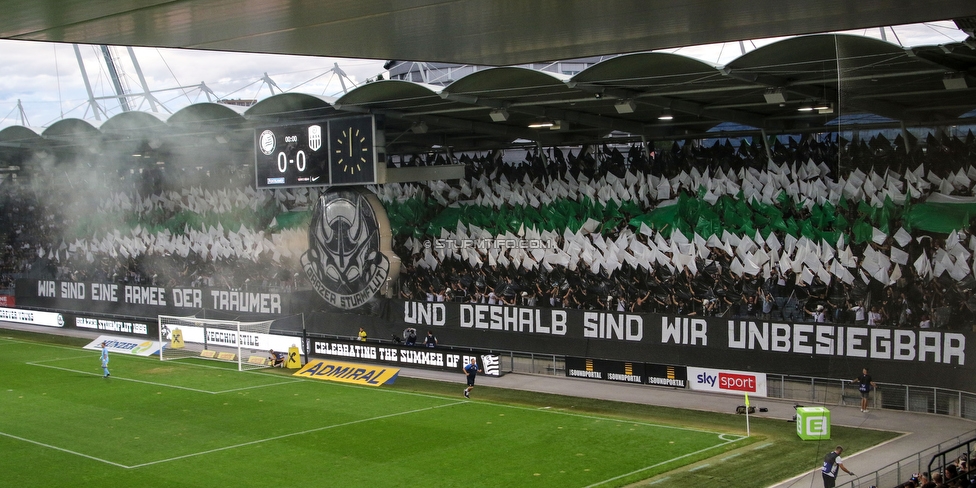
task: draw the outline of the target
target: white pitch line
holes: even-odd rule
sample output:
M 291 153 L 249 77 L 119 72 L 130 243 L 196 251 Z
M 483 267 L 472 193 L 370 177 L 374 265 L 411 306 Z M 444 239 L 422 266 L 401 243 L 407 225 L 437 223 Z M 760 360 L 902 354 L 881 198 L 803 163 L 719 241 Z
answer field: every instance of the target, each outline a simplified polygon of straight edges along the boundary
M 78 346 L 68 346 L 56 344 L 50 344 L 41 342 L 29 341 L 22 340 L 10 338 L 9 337 L 4 339 L 10 343 L 31 345 L 32 346 L 40 346 L 52 348 L 62 349 L 76 351 L 76 352 L 81 348 Z
M 94 354 L 86 354 L 88 355 L 62 358 L 57 358 L 41 360 L 32 361 L 25 363 L 31 365 L 40 365 L 39 363 L 53 362 L 66 360 L 83 359 L 96 359 L 99 357 Z
M 217 394 L 215 392 L 180 386 L 135 379 L 112 376 L 112 380 L 117 380 L 134 382 L 138 383 L 184 390 L 207 394 Z M 94 373 L 86 371 L 77 370 L 42 364 L 32 363 L 26 363 L 36 366 L 82 374 L 96 376 L 101 376 L 101 373 Z
M 710 464 L 704 464 L 695 467 L 688 470 L 689 472 L 693 472 L 706 468 L 710 466 Z
M 0 435 L 17 440 L 47 448 L 82 457 L 114 466 L 128 469 L 129 467 L 124 465 L 89 455 L 63 448 L 16 436 L 8 433 L 0 432 Z
M 487 401 L 480 401 L 479 404 L 486 405 L 492 405 L 507 408 L 548 413 L 580 418 L 596 420 L 601 420 L 645 426 L 699 433 L 713 434 L 724 440 L 729 441 L 724 437 L 728 434 L 705 430 L 662 424 L 618 418 L 569 412 L 563 410 L 546 407 L 541 408 L 537 407 L 528 407 L 516 405 L 511 405 Z M 737 438 L 728 442 L 732 442 L 744 438 L 744 436 L 738 436 Z
M 648 466 L 611 478 L 589 485 L 584 488 L 590 488 L 598 486 L 624 478 L 645 471 L 685 458 L 703 453 L 716 448 L 724 446 L 735 441 L 728 441 L 721 444 L 709 447 L 673 458 Z
M 131 469 L 139 468 L 208 454 L 278 440 L 336 428 L 342 427 L 379 420 L 405 415 L 427 411 L 435 409 L 465 404 L 466 402 L 457 402 L 448 404 L 422 408 L 408 411 L 384 415 L 332 425 L 261 439 L 224 447 L 174 457 L 125 467 Z
M 747 436 L 738 435 L 732 434 L 723 434 L 719 435 L 720 439 L 732 442 L 743 439 L 747 438 Z
M 112 376 L 115 380 L 127 381 L 157 386 L 166 387 L 214 395 L 253 389 L 290 384 L 300 381 L 300 379 L 295 379 L 262 385 L 258 385 L 218 391 L 211 391 L 148 381 L 122 377 Z M 63 358 L 47 360 L 27 362 L 26 364 L 36 366 L 96 376 L 100 376 L 102 374 L 54 366 L 40 363 L 62 360 L 91 358 L 95 356 L 88 355 L 71 358 Z
M 456 402 L 454 403 L 422 408 L 409 411 L 390 414 L 333 425 L 287 434 L 209 450 L 130 466 L 110 461 L 75 451 L 2 432 L 0 435 L 24 442 L 74 455 L 125 469 L 134 469 L 183 459 L 247 446 L 320 431 L 399 416 L 463 404 L 467 402 Z
M 213 392 L 215 394 L 220 394 L 241 391 L 253 389 L 261 388 L 284 385 L 290 384 L 303 381 L 302 379 L 291 379 L 293 380 L 273 383 L 263 385 L 259 385 L 230 389 Z

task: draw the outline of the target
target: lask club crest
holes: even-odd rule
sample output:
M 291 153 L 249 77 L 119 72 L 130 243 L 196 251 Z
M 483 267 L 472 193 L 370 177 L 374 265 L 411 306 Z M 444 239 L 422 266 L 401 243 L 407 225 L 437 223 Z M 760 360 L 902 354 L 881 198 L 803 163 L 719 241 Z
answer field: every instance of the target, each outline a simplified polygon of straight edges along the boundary
M 390 261 L 381 250 L 380 226 L 376 212 L 385 212 L 381 206 L 378 210 L 373 207 L 380 204 L 376 198 L 369 199 L 365 190 L 355 189 L 332 190 L 321 196 L 314 210 L 308 233 L 309 250 L 301 257 L 301 266 L 317 292 L 329 303 L 337 308 L 350 309 L 359 307 L 374 297 L 386 281 L 390 273 Z

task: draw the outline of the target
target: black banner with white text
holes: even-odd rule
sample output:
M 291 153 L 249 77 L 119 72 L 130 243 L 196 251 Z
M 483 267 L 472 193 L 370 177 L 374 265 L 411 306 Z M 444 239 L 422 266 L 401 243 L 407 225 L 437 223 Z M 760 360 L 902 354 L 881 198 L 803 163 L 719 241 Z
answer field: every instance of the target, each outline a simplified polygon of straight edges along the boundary
M 972 347 L 975 334 L 968 330 L 887 328 L 821 323 L 817 324 L 710 317 L 702 317 L 442 302 L 394 301 L 389 308 L 391 323 L 422 329 L 432 329 L 443 343 L 470 344 L 493 349 L 548 353 L 642 363 L 722 368 L 815 377 L 854 378 L 866 366 L 878 381 L 959 389 L 972 387 L 969 379 L 976 370 Z

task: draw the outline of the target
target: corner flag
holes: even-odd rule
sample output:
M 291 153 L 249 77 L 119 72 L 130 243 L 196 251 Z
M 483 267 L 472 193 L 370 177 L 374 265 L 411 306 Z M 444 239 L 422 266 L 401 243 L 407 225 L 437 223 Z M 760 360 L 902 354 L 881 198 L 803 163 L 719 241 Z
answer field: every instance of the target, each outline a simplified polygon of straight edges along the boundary
M 750 406 L 748 397 L 748 393 L 745 393 L 745 410 L 746 420 L 747 436 L 751 436 L 749 421 L 749 414 Z

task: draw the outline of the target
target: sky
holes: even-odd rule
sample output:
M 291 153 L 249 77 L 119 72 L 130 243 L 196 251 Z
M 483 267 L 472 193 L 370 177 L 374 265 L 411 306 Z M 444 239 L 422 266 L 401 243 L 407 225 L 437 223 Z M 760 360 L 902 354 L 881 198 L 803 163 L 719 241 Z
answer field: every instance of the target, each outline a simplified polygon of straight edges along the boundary
M 132 49 L 154 96 L 167 108 L 160 113 L 175 112 L 189 104 L 209 101 L 206 94 L 196 87 L 202 82 L 220 99 L 262 99 L 272 95 L 271 89 L 261 78 L 266 74 L 281 90 L 328 96 L 340 96 L 343 90 L 339 79 L 331 70 L 336 64 L 348 75 L 347 88 L 385 73 L 382 60 L 254 54 L 138 47 Z M 95 121 L 76 56 L 72 45 L 42 42 L 0 40 L 0 129 L 14 124 L 44 128 L 63 118 L 78 118 Z M 959 42 L 967 37 L 950 21 L 884 28 L 886 41 L 906 46 Z M 663 50 L 699 59 L 715 65 L 723 65 L 746 52 L 783 38 L 775 38 Z M 83 45 L 79 47 L 95 98 L 115 95 L 101 51 L 97 46 Z M 113 46 L 112 51 L 129 93 L 142 93 L 142 88 L 126 48 Z M 115 99 L 98 101 L 111 117 L 122 110 Z M 129 101 L 134 110 L 150 111 L 150 106 L 142 96 Z M 881 28 L 847 31 L 852 34 L 881 38 Z M 26 120 L 22 120 L 21 107 Z
M 303 56 L 292 56 L 135 47 L 132 51 L 154 96 L 172 113 L 192 103 L 208 102 L 207 94 L 197 87 L 203 82 L 220 99 L 262 99 L 272 95 L 271 89 L 261 78 L 266 74 L 277 86 L 275 93 L 292 90 L 309 94 L 335 96 L 342 95 L 342 86 L 338 77 L 331 71 L 336 63 L 349 78 L 345 81 L 348 88 L 384 72 L 383 61 Z M 73 45 L 43 42 L 0 40 L 0 127 L 15 125 L 46 127 L 63 118 L 95 120 Z M 115 91 L 99 46 L 80 45 L 79 50 L 95 97 L 114 96 Z M 126 47 L 111 47 L 112 52 L 128 93 L 144 93 L 141 84 Z M 98 100 L 110 116 L 121 112 L 118 100 Z M 132 109 L 149 112 L 151 108 L 143 96 L 130 99 Z M 22 123 L 18 100 L 26 115 L 27 123 Z

